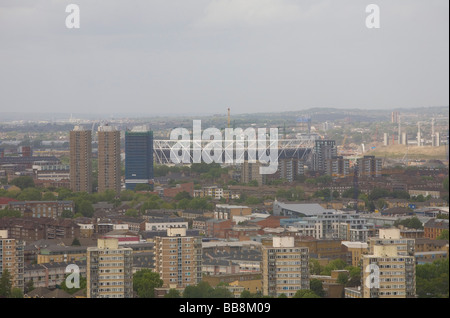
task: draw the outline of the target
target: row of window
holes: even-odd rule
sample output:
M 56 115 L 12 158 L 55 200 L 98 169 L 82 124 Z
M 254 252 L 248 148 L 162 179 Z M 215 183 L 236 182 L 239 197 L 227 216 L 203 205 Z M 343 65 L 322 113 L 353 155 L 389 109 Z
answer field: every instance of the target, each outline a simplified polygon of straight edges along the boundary
M 170 281 L 168 282 L 178 282 L 178 279 L 174 278 L 172 278 L 168 280 Z M 186 282 L 190 282 L 191 280 L 191 278 L 184 278 L 185 283 Z
M 294 285 L 292 284 L 299 285 L 301 284 L 301 280 L 277 280 L 276 283 L 280 285 L 283 284 L 287 284 Z
M 123 256 L 114 256 L 110 257 L 100 257 L 100 260 L 103 261 L 119 260 L 123 260 L 124 259 Z

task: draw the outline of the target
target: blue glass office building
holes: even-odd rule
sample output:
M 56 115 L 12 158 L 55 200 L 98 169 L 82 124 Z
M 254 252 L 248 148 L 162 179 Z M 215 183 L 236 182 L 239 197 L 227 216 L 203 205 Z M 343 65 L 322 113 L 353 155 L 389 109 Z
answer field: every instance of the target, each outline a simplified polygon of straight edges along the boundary
M 150 184 L 154 177 L 153 168 L 153 131 L 127 131 L 125 134 L 125 181 L 126 189 L 134 190 L 137 184 Z

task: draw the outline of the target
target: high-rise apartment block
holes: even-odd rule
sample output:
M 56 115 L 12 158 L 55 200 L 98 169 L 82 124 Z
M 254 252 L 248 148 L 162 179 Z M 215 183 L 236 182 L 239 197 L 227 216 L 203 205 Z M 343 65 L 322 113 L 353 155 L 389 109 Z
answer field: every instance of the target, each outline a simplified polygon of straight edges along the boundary
M 241 172 L 241 182 L 244 183 L 248 183 L 252 181 L 257 181 L 258 185 L 262 185 L 266 183 L 266 175 L 260 173 L 260 167 L 263 167 L 262 163 L 258 162 L 251 162 L 247 160 L 246 159 L 242 165 Z
M 294 237 L 274 237 L 273 240 L 263 241 L 262 250 L 262 283 L 263 295 L 278 297 L 283 294 L 289 297 L 293 297 L 298 290 L 310 288 L 309 269 L 309 248 L 296 246 Z
M 138 127 L 125 133 L 125 184 L 127 189 L 133 190 L 137 184 L 150 184 L 154 176 L 153 169 L 153 132 L 149 130 L 145 127 Z
M 90 130 L 84 130 L 81 126 L 76 126 L 70 133 L 70 186 L 72 191 L 77 192 L 84 192 L 91 193 L 92 191 L 92 135 Z
M 0 230 L 0 278 L 6 269 L 11 277 L 12 288 L 19 288 L 23 293 L 24 289 L 24 242 L 10 238 L 9 238 L 7 230 Z
M 120 151 L 120 132 L 111 126 L 100 126 L 98 129 L 98 192 L 101 193 L 107 190 L 114 190 L 117 194 L 120 193 L 121 185 Z
M 415 270 L 415 259 L 414 255 L 415 239 L 410 239 L 402 238 L 399 229 L 380 229 L 379 238 L 369 238 L 369 255 L 362 255 L 362 298 L 414 298 L 416 293 Z
M 349 175 L 350 175 L 350 160 L 348 159 L 344 159 L 344 157 L 340 156 L 335 156 L 330 159 L 326 159 L 325 162 L 325 172 L 326 174 L 331 176 L 334 178 L 338 178 L 345 177 Z
M 391 113 L 391 122 L 393 123 L 397 123 L 399 122 L 399 118 L 400 114 L 398 111 L 394 111 L 392 112 Z
M 335 140 L 315 140 L 315 145 L 313 149 L 313 153 L 312 170 L 314 171 L 325 172 L 325 168 L 326 160 L 337 156 L 337 149 Z
M 186 228 L 167 228 L 167 236 L 157 236 L 154 241 L 155 243 L 155 271 L 159 273 L 160 277 L 164 282 L 164 285 L 173 288 L 184 288 L 190 285 L 196 285 L 202 280 L 202 251 L 201 238 L 196 236 L 187 236 Z
M 133 287 L 132 264 L 133 266 L 132 248 L 119 246 L 117 239 L 98 239 L 97 247 L 87 247 L 87 298 L 133 298 Z
M 362 158 L 358 158 L 357 161 L 357 167 L 358 175 L 360 176 L 375 177 L 379 177 L 381 176 L 382 166 L 382 160 L 381 158 L 377 158 L 374 156 L 365 156 Z
M 284 158 L 278 160 L 278 164 L 279 178 L 287 180 L 288 182 L 292 182 L 299 176 L 304 175 L 304 161 L 303 159 L 291 158 Z
M 357 159 L 358 175 L 360 176 L 373 177 L 379 177 L 381 176 L 382 168 L 382 160 L 381 158 L 377 158 L 374 156 L 365 156 L 362 158 Z

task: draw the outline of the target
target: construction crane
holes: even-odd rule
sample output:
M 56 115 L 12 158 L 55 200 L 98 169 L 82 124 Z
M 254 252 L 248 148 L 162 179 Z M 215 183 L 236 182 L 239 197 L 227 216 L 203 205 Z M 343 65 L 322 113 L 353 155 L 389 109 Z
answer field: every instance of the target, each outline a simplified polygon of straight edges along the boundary
M 345 147 L 346 141 L 348 136 L 346 135 L 345 134 L 341 147 L 340 152 L 341 154 L 345 152 Z

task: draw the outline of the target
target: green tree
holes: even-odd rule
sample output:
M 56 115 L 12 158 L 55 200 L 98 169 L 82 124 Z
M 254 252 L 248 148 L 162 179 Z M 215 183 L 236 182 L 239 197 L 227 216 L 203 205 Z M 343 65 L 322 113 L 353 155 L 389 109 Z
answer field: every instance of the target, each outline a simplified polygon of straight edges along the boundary
M 394 226 L 399 227 L 397 226 L 402 225 L 409 228 L 419 229 L 423 229 L 424 227 L 421 221 L 416 217 L 411 217 L 413 218 L 410 218 L 402 220 L 396 220 L 398 221 L 394 222 Z
M 419 298 L 449 298 L 449 258 L 437 260 L 430 264 L 417 265 L 416 270 L 416 291 Z
M 251 196 L 250 196 L 245 200 L 245 204 L 248 205 L 255 205 L 260 204 L 262 200 L 259 198 Z
M 191 199 L 191 198 L 190 194 L 186 191 L 182 191 L 182 192 L 177 193 L 174 198 L 174 199 L 178 201 L 180 200 L 187 199 Z
M 379 188 L 374 188 L 369 194 L 368 199 L 371 201 L 375 201 L 381 198 L 384 198 L 389 196 L 390 194 L 388 190 L 387 189 Z
M 70 219 L 74 217 L 74 213 L 72 211 L 68 210 L 63 210 L 63 212 L 61 214 L 61 218 L 70 218 Z
M 310 273 L 313 275 L 320 275 L 323 270 L 323 267 L 322 267 L 317 259 L 310 259 L 309 265 L 310 269 Z
M 449 177 L 447 176 L 443 181 L 443 187 L 446 192 L 449 192 Z
M 57 197 L 51 192 L 45 192 L 42 196 L 42 200 L 47 201 L 53 201 L 57 200 Z
M 39 201 L 43 198 L 42 197 L 41 191 L 40 191 L 36 188 L 26 188 L 22 190 L 22 192 L 18 195 L 17 199 L 21 201 Z
M 70 189 L 64 188 L 59 188 L 55 191 L 58 193 L 58 200 L 66 200 L 70 199 L 74 195 L 73 193 Z
M 181 296 L 180 292 L 176 289 L 171 288 L 165 296 L 164 294 L 164 298 L 181 298 Z
M 248 186 L 257 187 L 258 187 L 258 181 L 256 180 L 250 180 L 252 181 L 248 182 Z
M 352 188 L 350 188 L 346 190 L 342 193 L 342 198 L 354 198 L 355 194 L 355 190 L 352 186 Z M 357 193 L 358 199 L 361 194 L 362 194 L 361 190 L 358 190 Z
M 18 288 L 12 288 L 9 298 L 23 298 L 24 296 L 22 290 Z
M 88 217 L 92 217 L 94 213 L 94 209 L 92 203 L 89 201 L 85 199 L 81 198 L 77 198 L 74 200 L 75 206 L 75 212 L 77 213 L 81 213 L 83 216 Z
M 208 298 L 209 296 L 212 292 L 213 288 L 207 282 L 201 281 L 200 283 L 194 286 L 194 285 L 187 286 L 184 290 L 183 294 L 183 298 Z
M 0 278 L 0 297 L 3 297 L 8 298 L 11 294 L 12 284 L 11 280 L 11 276 L 10 272 L 6 269 L 4 269 Z
M 137 294 L 139 298 L 154 298 L 154 289 L 162 286 L 164 281 L 160 278 L 159 273 L 154 272 L 149 269 L 143 269 L 133 274 L 133 289 Z
M 325 292 L 323 288 L 323 284 L 321 280 L 317 279 L 311 279 L 310 282 L 310 288 L 314 293 L 320 297 L 324 297 L 325 296 Z
M 78 238 L 75 237 L 72 242 L 71 246 L 81 246 L 81 244 Z
M 321 275 L 331 275 L 331 271 L 334 270 L 341 270 L 346 268 L 347 264 L 344 260 L 340 259 L 336 259 L 330 262 L 324 267 L 322 272 Z
M 150 185 L 148 184 L 138 184 L 136 185 L 134 190 L 137 191 L 150 191 L 152 190 Z
M 139 215 L 139 211 L 133 208 L 129 208 L 131 209 L 128 209 L 125 213 L 126 216 L 133 217 L 138 217 Z
M 248 290 L 243 290 L 240 295 L 240 298 L 251 298 L 253 297 L 252 293 Z
M 348 270 L 349 270 L 349 279 L 347 283 L 346 287 L 356 287 L 361 285 L 361 268 L 359 267 L 353 266 L 349 266 L 345 268 Z
M 191 200 L 186 198 L 182 199 L 177 203 L 177 208 L 179 209 L 186 210 L 189 206 L 189 204 Z
M 125 190 L 120 193 L 120 200 L 123 201 L 129 201 L 133 200 L 134 196 L 135 193 L 131 190 Z
M 33 280 L 31 278 L 25 285 L 25 292 L 29 292 L 35 289 Z
M 336 281 L 338 284 L 347 285 L 349 278 L 349 274 L 344 272 L 338 274 L 337 281 Z
M 233 293 L 226 288 L 225 287 L 217 286 L 217 287 L 211 290 L 209 295 L 208 298 L 234 298 L 234 297 Z
M 312 291 L 308 289 L 300 289 L 302 290 L 298 290 L 294 295 L 293 298 L 320 298 L 320 296 L 319 296 Z
M 442 231 L 441 233 L 438 237 L 437 235 L 437 239 L 442 240 L 449 240 L 449 230 L 445 230 L 447 229 L 443 230 Z
M 5 210 L 0 210 L 0 218 L 7 217 L 13 217 L 17 218 L 21 217 L 21 212 L 16 210 L 4 209 Z
M 33 178 L 29 176 L 21 176 L 14 179 L 9 183 L 12 185 L 14 185 L 18 187 L 22 190 L 29 188 L 35 187 L 35 184 Z

